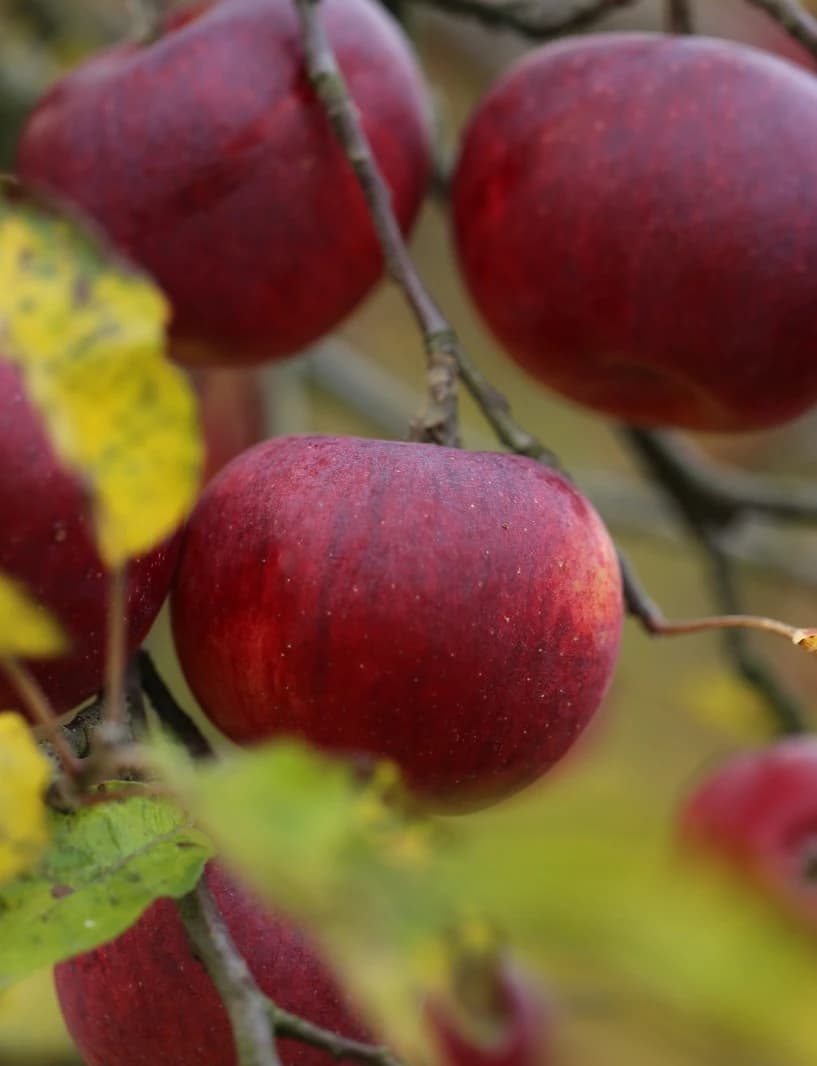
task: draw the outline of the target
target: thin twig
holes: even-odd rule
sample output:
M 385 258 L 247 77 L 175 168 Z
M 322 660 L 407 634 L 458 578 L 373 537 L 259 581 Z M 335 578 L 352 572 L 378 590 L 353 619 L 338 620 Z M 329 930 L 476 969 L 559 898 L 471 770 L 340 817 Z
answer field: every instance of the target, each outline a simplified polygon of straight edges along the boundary
M 504 444 L 519 454 L 527 455 L 548 465 L 559 466 L 556 457 L 530 434 L 514 423 L 507 400 L 491 386 L 473 363 L 450 324 L 437 305 L 414 266 L 392 209 L 390 193 L 375 160 L 355 107 L 339 69 L 318 11 L 319 0 L 295 0 L 301 23 L 305 59 L 310 79 L 364 192 L 389 273 L 402 290 L 423 334 L 428 364 L 430 401 L 425 412 L 414 425 L 412 435 L 416 439 L 451 445 L 460 444 L 457 412 L 457 379 L 459 375 Z
M 302 1043 L 324 1051 L 338 1061 L 349 1060 L 367 1063 L 371 1066 L 400 1066 L 399 1061 L 384 1047 L 351 1040 L 290 1013 L 270 1002 L 268 1008 L 276 1036 L 294 1039 Z
M 694 33 L 694 27 L 690 0 L 666 0 L 666 20 L 668 32 L 679 35 L 685 35 Z
M 338 140 L 343 147 L 367 202 L 389 275 L 402 289 L 423 334 L 428 364 L 429 405 L 422 419 L 421 439 L 451 446 L 459 446 L 457 391 L 457 338 L 416 271 L 391 205 L 391 193 L 375 158 L 322 24 L 317 8 L 318 0 L 295 0 L 300 19 L 304 52 L 308 74 Z
M 416 0 L 441 10 L 473 18 L 488 26 L 508 29 L 528 38 L 545 41 L 576 33 L 588 28 L 605 16 L 618 9 L 633 5 L 637 0 L 585 0 L 576 4 L 566 13 L 560 12 L 554 13 L 553 5 L 543 0 Z
M 142 688 L 150 701 L 160 720 L 186 748 L 196 759 L 213 755 L 213 750 L 209 742 L 190 716 L 178 703 L 162 677 L 151 656 L 144 648 L 137 653 L 136 661 Z
M 762 9 L 784 28 L 791 36 L 799 42 L 817 58 L 817 19 L 811 14 L 796 0 L 746 0 L 746 2 Z
M 116 744 L 123 730 L 126 717 L 125 694 L 125 684 L 127 636 L 127 567 L 124 565 L 109 571 L 109 589 L 106 664 L 104 743 Z
M 267 1001 L 255 982 L 244 959 L 238 950 L 218 910 L 217 905 L 203 877 L 197 887 L 177 902 L 178 910 L 193 946 L 216 987 L 229 1015 L 236 1047 L 238 1066 L 281 1066 L 268 1013 Z
M 19 661 L 11 657 L 1 657 L 0 667 L 7 675 L 34 720 L 39 727 L 43 737 L 51 746 L 62 766 L 63 771 L 71 778 L 76 779 L 82 775 L 83 763 L 75 754 L 63 732 L 48 698 L 32 673 Z

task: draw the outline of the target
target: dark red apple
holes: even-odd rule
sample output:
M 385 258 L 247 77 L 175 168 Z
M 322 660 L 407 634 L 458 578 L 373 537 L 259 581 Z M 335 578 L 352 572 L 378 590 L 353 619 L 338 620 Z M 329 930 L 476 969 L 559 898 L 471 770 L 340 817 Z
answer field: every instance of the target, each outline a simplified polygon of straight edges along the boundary
M 282 734 L 297 734 L 329 750 L 389 757 L 399 765 L 413 787 L 444 807 L 467 808 L 504 797 L 535 780 L 565 753 L 602 702 L 618 653 L 622 611 L 619 570 L 613 546 L 593 508 L 564 478 L 529 459 L 494 453 L 472 453 L 423 445 L 343 438 L 275 438 L 245 453 L 211 482 L 189 521 L 172 598 L 173 629 L 180 660 L 192 689 L 210 719 L 228 736 L 242 743 Z
M 191 377 L 199 402 L 200 417 L 206 455 L 203 482 L 207 482 L 224 466 L 238 455 L 266 437 L 266 413 L 263 383 L 258 372 L 252 369 L 202 368 L 193 371 Z
M 24 180 L 74 202 L 97 219 L 120 246 L 157 277 L 174 307 L 175 354 L 183 361 L 194 363 L 256 362 L 292 353 L 334 328 L 370 290 L 382 272 L 382 259 L 363 196 L 308 81 L 302 63 L 297 12 L 290 0 L 221 0 L 181 11 L 154 44 L 127 44 L 98 56 L 59 82 L 36 108 L 25 129 L 19 151 L 19 173 Z M 374 0 L 324 0 L 321 13 L 375 155 L 391 190 L 394 209 L 404 231 L 409 229 L 423 197 L 429 172 L 428 111 L 422 82 L 408 43 L 391 17 Z
M 450 1009 L 438 1002 L 431 1003 L 427 1012 L 433 1035 L 439 1048 L 442 1066 L 545 1066 L 552 1061 L 549 1013 L 540 994 L 520 970 L 505 960 L 500 960 L 491 977 L 488 995 L 479 995 L 473 1009 L 467 1011 L 474 1023 L 470 1027 L 455 1017 Z
M 160 900 L 153 904 L 133 927 L 113 942 L 55 967 L 56 987 L 64 1019 L 88 1066 L 237 1066 L 230 1022 L 214 985 L 190 945 L 183 925 L 172 900 Z M 260 988 L 280 1006 L 352 1039 L 365 1039 L 366 1034 L 346 1004 L 340 990 L 308 939 L 284 919 L 266 910 L 213 863 L 206 872 L 207 881 L 226 924 Z M 278 1042 L 283 1066 L 326 1066 L 330 1058 L 323 1052 L 289 1040 Z
M 453 213 L 460 261 L 475 303 L 506 350 L 535 377 L 571 399 L 629 421 L 726 431 L 762 428 L 788 420 L 817 401 L 817 331 L 813 287 L 817 265 L 817 80 L 793 65 L 736 44 L 699 38 L 609 34 L 554 43 L 534 51 L 501 80 L 477 110 L 466 132 L 453 185 Z
M 719 768 L 697 788 L 683 809 L 682 837 L 689 846 L 717 857 L 739 873 L 752 879 L 798 917 L 817 927 L 817 736 L 787 739 L 770 747 L 741 754 Z
M 71 642 L 70 654 L 62 658 L 29 664 L 57 712 L 67 711 L 103 686 L 109 582 L 93 540 L 89 502 L 77 480 L 59 464 L 36 414 L 24 394 L 17 370 L 9 363 L 0 359 L 0 572 L 21 582 L 62 624 Z M 132 652 L 141 643 L 167 594 L 177 554 L 178 537 L 130 566 L 127 607 L 128 647 Z M 20 706 L 18 696 L 0 670 L 0 711 Z

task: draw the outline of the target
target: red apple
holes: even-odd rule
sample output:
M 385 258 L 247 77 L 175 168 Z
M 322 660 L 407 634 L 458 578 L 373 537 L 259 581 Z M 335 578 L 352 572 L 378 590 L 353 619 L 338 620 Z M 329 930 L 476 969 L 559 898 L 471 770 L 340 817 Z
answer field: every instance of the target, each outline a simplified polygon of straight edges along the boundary
M 192 382 L 198 396 L 202 433 L 205 441 L 206 457 L 203 481 L 207 482 L 224 466 L 238 455 L 266 437 L 266 415 L 263 384 L 257 371 L 251 369 L 203 368 L 192 371 Z
M 622 613 L 619 568 L 608 534 L 591 506 L 562 476 L 526 458 L 493 453 L 472 453 L 424 445 L 343 438 L 292 437 L 269 440 L 233 462 L 208 487 L 189 521 L 172 600 L 173 627 L 178 655 L 191 688 L 212 721 L 230 738 L 245 743 L 280 734 L 297 734 L 329 750 L 383 756 L 395 761 L 416 789 L 446 808 L 466 808 L 496 800 L 534 781 L 566 752 L 598 707 L 608 686 L 618 651 Z
M 814 875 L 817 862 L 817 736 L 806 736 L 784 740 L 766 749 L 744 753 L 727 762 L 697 788 L 685 806 L 682 821 L 682 835 L 687 844 L 721 859 L 740 874 L 751 878 L 795 915 L 817 927 L 817 880 Z
M 632 422 L 720 430 L 748 430 L 785 422 L 817 401 L 817 330 L 813 286 L 817 265 L 817 80 L 789 63 L 731 43 L 698 38 L 610 34 L 547 45 L 533 52 L 501 80 L 476 111 L 465 136 L 453 186 L 454 223 L 461 265 L 476 304 L 506 350 L 534 376 L 571 399 Z
M 363 196 L 305 75 L 296 10 L 290 0 L 222 0 L 181 11 L 154 44 L 126 44 L 95 58 L 59 82 L 43 99 L 26 125 L 19 151 L 19 173 L 24 180 L 74 202 L 101 222 L 117 243 L 155 276 L 173 302 L 176 355 L 184 362 L 203 363 L 256 362 L 293 353 L 334 328 L 371 289 L 382 272 L 382 259 Z M 428 111 L 423 85 L 409 46 L 391 17 L 374 0 L 325 0 L 320 10 L 375 154 L 391 190 L 394 209 L 404 231 L 409 229 L 423 197 L 429 172 Z
M 435 1002 L 429 1006 L 428 1015 L 434 1037 L 439 1048 L 442 1066 L 545 1066 L 552 1061 L 549 1013 L 541 997 L 522 972 L 504 960 L 500 960 L 492 976 L 488 1003 L 481 994 L 475 1010 L 468 1011 L 482 1028 L 490 1030 L 489 1035 L 470 1030 L 443 1005 Z
M 39 419 L 24 394 L 18 372 L 9 362 L 0 361 L 0 573 L 16 579 L 61 622 L 71 642 L 70 654 L 58 659 L 28 664 L 57 712 L 67 711 L 103 686 L 109 581 L 93 540 L 89 502 L 77 479 L 58 463 Z M 167 594 L 177 555 L 178 537 L 130 565 L 127 604 L 128 649 L 133 652 L 143 640 Z M 0 670 L 0 711 L 20 706 L 18 696 Z
M 56 987 L 64 1019 L 88 1066 L 237 1066 L 230 1023 L 217 991 L 202 964 L 195 956 L 173 901 L 163 899 L 154 903 L 134 926 L 113 942 L 55 967 Z M 352 1039 L 365 1039 L 366 1034 L 347 1006 L 339 989 L 307 938 L 281 917 L 264 909 L 213 863 L 207 869 L 207 881 L 226 924 L 261 990 L 282 1007 Z M 283 1066 L 325 1066 L 330 1058 L 323 1052 L 286 1039 L 278 1042 Z

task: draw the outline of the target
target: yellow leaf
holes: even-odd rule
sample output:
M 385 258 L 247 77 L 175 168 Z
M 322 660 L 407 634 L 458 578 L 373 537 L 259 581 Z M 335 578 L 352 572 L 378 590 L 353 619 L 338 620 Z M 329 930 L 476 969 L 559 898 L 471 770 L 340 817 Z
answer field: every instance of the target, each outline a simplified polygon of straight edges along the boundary
M 4 884 L 33 866 L 39 858 L 48 841 L 46 814 L 43 794 L 51 776 L 50 764 L 38 748 L 25 721 L 15 713 L 0 713 L 0 884 Z
M 0 191 L 0 350 L 23 370 L 27 391 L 42 416 L 55 449 L 63 461 L 80 475 L 92 494 L 99 551 L 110 567 L 121 566 L 128 558 L 149 550 L 175 529 L 193 504 L 200 480 L 202 452 L 195 398 L 184 374 L 165 359 L 164 349 L 169 310 L 166 300 L 151 280 L 105 251 L 72 221 L 48 214 L 25 203 L 11 200 Z
M 58 656 L 67 650 L 68 642 L 58 622 L 42 607 L 32 599 L 20 585 L 0 574 L 0 657 L 43 658 Z

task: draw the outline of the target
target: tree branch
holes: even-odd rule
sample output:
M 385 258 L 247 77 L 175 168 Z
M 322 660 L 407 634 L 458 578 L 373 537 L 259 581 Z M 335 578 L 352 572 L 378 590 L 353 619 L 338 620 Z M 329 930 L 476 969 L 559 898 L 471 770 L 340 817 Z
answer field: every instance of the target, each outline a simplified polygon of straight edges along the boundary
M 142 687 L 160 720 L 196 759 L 210 756 L 214 753 L 209 742 L 190 716 L 178 703 L 162 677 L 148 651 L 141 649 L 137 654 L 136 660 Z
M 239 952 L 219 912 L 206 882 L 203 878 L 194 890 L 177 901 L 177 907 L 193 947 L 213 981 L 225 1006 L 232 1026 L 239 1066 L 281 1066 L 269 1018 L 267 1001 L 256 984 L 245 961 Z
M 746 2 L 762 9 L 783 27 L 792 37 L 798 41 L 817 58 L 817 19 L 807 11 L 795 0 L 746 0 Z
M 545 0 L 418 0 L 416 1 L 454 14 L 472 17 L 490 27 L 509 29 L 523 36 L 540 41 L 552 40 L 584 30 L 605 16 L 618 9 L 633 5 L 637 0 L 581 0 L 577 3 L 572 3 L 567 12 L 554 14 L 553 5 Z
M 685 35 L 695 33 L 690 0 L 666 0 L 666 19 L 668 32 L 679 35 Z
M 699 632 L 708 629 L 724 629 L 725 647 L 739 674 L 755 687 L 765 700 L 782 733 L 802 732 L 806 727 L 805 716 L 797 703 L 778 680 L 772 668 L 752 651 L 742 629 L 755 629 L 778 633 L 798 643 L 798 632 L 773 620 L 742 616 L 732 563 L 724 547 L 723 536 L 735 519 L 745 511 L 754 509 L 752 492 L 739 493 L 726 473 L 716 473 L 670 435 L 629 426 L 623 430 L 623 435 L 647 472 L 663 489 L 706 556 L 720 608 L 725 614 L 718 618 L 677 623 L 667 622 L 658 608 L 646 599 L 631 570 L 624 571 L 628 606 L 652 634 L 665 635 Z M 761 501 L 768 503 L 769 499 L 760 492 Z
M 423 334 L 427 357 L 430 399 L 426 411 L 413 427 L 412 438 L 452 446 L 460 444 L 457 410 L 457 377 L 461 377 L 502 442 L 517 453 L 527 455 L 548 465 L 559 466 L 555 456 L 530 434 L 514 423 L 507 400 L 491 386 L 473 363 L 452 327 L 437 305 L 414 266 L 391 206 L 391 196 L 373 154 L 322 24 L 318 9 L 319 0 L 295 0 L 300 20 L 306 65 L 310 79 L 336 134 L 354 170 L 368 203 L 389 274 L 402 290 Z

